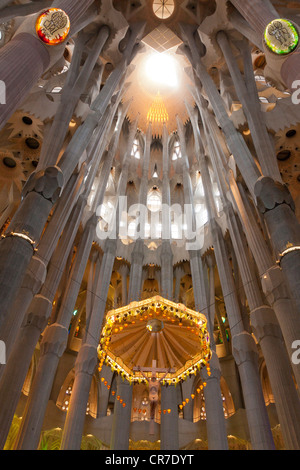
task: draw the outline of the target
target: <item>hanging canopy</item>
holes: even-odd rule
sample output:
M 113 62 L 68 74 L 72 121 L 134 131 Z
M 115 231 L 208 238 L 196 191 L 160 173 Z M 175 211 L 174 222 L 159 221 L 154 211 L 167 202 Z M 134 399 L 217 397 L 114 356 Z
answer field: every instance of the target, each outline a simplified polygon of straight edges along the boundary
M 211 354 L 209 338 L 206 325 L 206 317 L 202 314 L 189 309 L 183 305 L 156 296 L 139 302 L 132 302 L 127 306 L 108 312 L 101 336 L 98 352 L 101 367 L 105 363 L 110 366 L 130 382 L 140 382 L 150 377 L 154 374 L 158 379 L 162 378 L 164 383 L 175 384 L 187 378 L 208 364 Z

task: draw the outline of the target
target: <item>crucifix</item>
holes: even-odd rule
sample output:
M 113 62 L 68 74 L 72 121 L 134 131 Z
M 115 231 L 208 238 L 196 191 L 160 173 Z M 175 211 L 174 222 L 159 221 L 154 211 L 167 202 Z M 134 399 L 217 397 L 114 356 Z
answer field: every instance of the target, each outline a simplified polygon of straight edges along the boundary
M 158 368 L 156 367 L 157 363 L 156 360 L 152 360 L 152 367 L 144 367 L 142 368 L 139 366 L 132 369 L 141 373 L 148 383 L 149 387 L 150 412 L 150 434 L 153 434 L 154 432 L 153 428 L 155 415 L 155 410 L 158 402 L 159 396 L 159 392 L 160 382 L 165 378 L 168 373 L 174 372 L 174 369 Z M 143 372 L 151 372 L 151 378 L 147 377 Z M 159 380 L 157 373 L 162 373 L 164 374 Z

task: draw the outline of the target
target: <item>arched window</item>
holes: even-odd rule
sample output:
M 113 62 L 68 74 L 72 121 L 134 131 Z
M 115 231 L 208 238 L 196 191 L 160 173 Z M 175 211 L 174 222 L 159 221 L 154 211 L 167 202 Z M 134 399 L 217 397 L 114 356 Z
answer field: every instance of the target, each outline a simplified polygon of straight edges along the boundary
M 147 205 L 148 209 L 152 212 L 157 212 L 161 209 L 162 201 L 161 194 L 157 187 L 155 186 L 149 191 L 147 199 Z
M 140 159 L 141 155 L 140 154 L 140 145 L 138 139 L 134 139 L 131 155 L 132 156 L 137 159 Z

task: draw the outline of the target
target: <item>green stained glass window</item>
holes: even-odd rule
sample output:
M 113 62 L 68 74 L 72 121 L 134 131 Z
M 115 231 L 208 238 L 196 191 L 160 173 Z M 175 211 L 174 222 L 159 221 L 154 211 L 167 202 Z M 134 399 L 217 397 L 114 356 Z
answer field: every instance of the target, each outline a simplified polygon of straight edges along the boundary
M 265 31 L 264 37 L 266 45 L 270 50 L 279 55 L 288 54 L 295 50 L 299 42 L 299 36 L 298 32 L 295 27 L 290 21 L 283 19 L 276 19 L 271 22 L 267 27 Z

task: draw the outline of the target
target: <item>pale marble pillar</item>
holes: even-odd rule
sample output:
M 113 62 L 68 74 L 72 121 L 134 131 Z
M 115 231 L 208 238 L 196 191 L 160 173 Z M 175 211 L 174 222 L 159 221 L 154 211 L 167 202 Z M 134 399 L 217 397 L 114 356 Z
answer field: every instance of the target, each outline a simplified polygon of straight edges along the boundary
M 240 71 L 237 60 L 234 56 L 227 34 L 223 31 L 219 31 L 217 35 L 217 41 L 223 53 L 239 99 L 243 107 L 243 110 L 246 116 L 257 155 L 261 166 L 262 172 L 265 176 L 270 176 L 276 181 L 282 182 L 275 153 L 275 147 L 271 145 L 271 142 L 263 116 L 260 103 L 251 60 L 250 47 L 248 41 L 239 41 L 237 44 L 242 53 L 244 69 L 244 78 Z
M 209 449 L 228 450 L 228 445 L 225 421 L 221 396 L 220 381 L 220 365 L 217 356 L 212 371 L 212 380 L 208 381 L 204 392 L 206 403 L 210 411 L 207 415 L 207 432 Z M 197 250 L 190 250 L 189 253 L 195 303 L 195 310 L 205 314 L 209 320 L 209 312 L 207 294 L 205 284 L 203 267 L 201 255 Z M 185 200 L 185 204 L 189 204 L 193 209 L 192 213 L 194 220 L 195 218 L 193 203 L 193 196 L 191 180 L 183 131 L 182 122 L 177 118 L 182 154 L 182 166 L 183 180 Z M 212 322 L 208 321 L 208 326 L 212 351 L 216 348 L 213 340 L 213 332 L 210 327 Z M 195 219 L 192 224 L 196 226 Z
M 0 51 L 0 80 L 4 81 L 6 88 L 6 101 L 7 105 L 3 108 L 0 119 L 0 128 L 4 126 L 8 118 L 25 98 L 41 76 L 47 69 L 52 61 L 57 61 L 64 51 L 65 45 L 63 44 L 55 48 L 49 48 L 33 34 L 37 14 L 33 15 L 29 15 L 20 26 L 12 40 L 7 43 Z M 69 15 L 70 21 L 73 28 L 94 0 L 88 0 L 83 3 L 79 0 L 72 2 L 69 0 L 58 0 L 55 4 Z
M 75 173 L 71 178 L 56 205 L 52 217 L 47 225 L 37 249 L 28 266 L 20 288 L 17 294 L 8 316 L 2 325 L 0 331 L 1 339 L 6 342 L 7 358 L 22 322 L 27 309 L 34 296 L 38 293 L 46 277 L 46 270 L 50 259 L 55 249 L 61 234 L 67 222 L 71 212 L 78 199 L 82 186 L 84 171 L 83 167 L 77 176 Z
M 111 435 L 110 448 L 112 450 L 128 450 L 129 445 L 129 441 L 131 418 L 132 396 L 132 387 L 127 380 L 122 381 L 121 376 L 117 376 L 117 388 L 116 395 L 118 395 L 122 398 L 126 405 L 125 407 L 121 404 L 119 400 L 115 400 L 114 411 L 114 415 Z
M 172 450 L 179 450 L 179 436 L 178 427 L 179 425 L 178 414 L 177 391 L 175 386 L 171 385 L 167 386 L 161 386 L 161 411 L 160 438 L 161 443 L 160 445 L 160 449 L 165 451 Z M 163 410 L 172 410 L 169 412 L 163 413 Z
M 88 54 L 83 66 L 82 67 L 83 54 L 85 50 L 85 35 L 79 35 L 75 40 L 75 46 L 71 64 L 68 73 L 67 78 L 61 93 L 61 100 L 55 114 L 51 128 L 43 142 L 41 153 L 39 160 L 38 169 L 57 163 L 60 152 L 76 105 L 81 95 L 84 91 L 97 61 L 110 32 L 108 26 L 101 26 L 92 49 Z
M 54 377 L 59 359 L 67 343 L 68 330 L 86 263 L 89 255 L 94 236 L 95 226 L 97 219 L 93 215 L 86 226 L 79 244 L 76 258 L 71 271 L 68 284 L 58 316 L 57 322 L 46 330 L 42 342 L 46 344 L 45 348 L 41 345 L 43 353 L 38 365 L 39 372 L 35 377 L 28 399 L 23 421 L 19 433 L 19 440 L 17 445 L 25 449 L 35 449 L 38 444 L 45 410 L 48 402 Z M 4 445 L 6 437 L 21 391 L 32 356 L 38 340 L 46 325 L 52 309 L 52 303 L 55 293 L 52 283 L 52 290 L 45 288 L 34 299 L 29 309 L 16 341 L 16 345 L 12 352 L 0 382 L 0 394 L 5 404 L 7 401 L 6 412 L 0 416 L 1 426 L 1 445 Z M 54 267 L 56 272 L 55 281 L 52 276 L 52 282 L 58 282 L 57 263 Z M 42 380 L 46 371 L 48 371 L 47 381 Z M 22 362 L 19 361 L 22 355 Z
M 263 37 L 267 25 L 272 21 L 281 17 L 273 6 L 271 2 L 265 2 L 261 0 L 246 0 L 242 2 L 238 0 L 230 0 L 231 2 L 257 34 L 258 36 Z M 277 78 L 281 79 L 284 84 L 291 90 L 293 89 L 293 83 L 299 80 L 300 75 L 299 71 L 300 57 L 300 51 L 299 47 L 292 53 L 285 56 L 276 55 L 274 60 L 273 53 L 264 46 L 264 49 L 266 53 L 267 63 L 271 65 L 271 70 Z
M 300 436 L 300 403 L 293 379 L 291 367 L 283 340 L 279 325 L 274 312 L 269 306 L 264 304 L 255 274 L 249 262 L 244 241 L 234 213 L 231 205 L 225 209 L 230 233 L 233 243 L 239 265 L 243 283 L 249 305 L 251 325 L 254 333 L 261 346 L 264 355 L 272 389 L 274 395 L 277 412 L 285 444 L 287 449 L 298 449 Z
M 87 321 L 86 334 L 84 338 L 75 363 L 75 378 L 62 437 L 61 450 L 65 450 L 80 449 L 86 413 L 86 409 L 88 401 L 91 384 L 97 362 L 97 352 L 106 304 L 107 297 L 116 253 L 116 240 L 107 239 L 101 265 L 101 270 L 98 271 L 98 278 L 93 279 L 92 288 L 93 297 L 91 311 L 87 313 Z
M 300 336 L 300 329 L 299 314 L 295 303 L 290 297 L 290 295 L 286 287 L 282 272 L 279 266 L 274 264 L 274 261 L 252 209 L 249 201 L 241 185 L 237 185 L 235 179 L 230 171 L 228 177 L 232 199 L 241 222 L 251 251 L 256 263 L 261 280 L 263 290 L 269 304 L 273 308 L 281 328 L 287 350 L 291 359 L 293 352 L 292 346 L 293 342 L 298 340 Z M 298 387 L 300 383 L 300 373 L 299 368 L 296 364 L 292 363 L 293 370 Z

